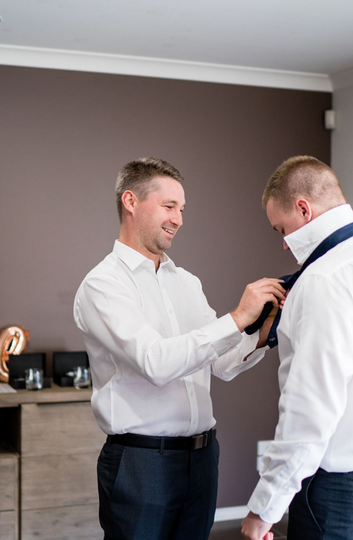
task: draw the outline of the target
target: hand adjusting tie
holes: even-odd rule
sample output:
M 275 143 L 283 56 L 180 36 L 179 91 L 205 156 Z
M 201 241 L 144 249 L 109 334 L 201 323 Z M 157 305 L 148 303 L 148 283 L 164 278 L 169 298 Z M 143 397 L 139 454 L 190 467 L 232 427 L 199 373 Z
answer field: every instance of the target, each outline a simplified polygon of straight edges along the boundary
M 323 240 L 314 250 L 304 262 L 300 270 L 290 275 L 283 276 L 280 278 L 284 281 L 281 285 L 286 290 L 291 289 L 297 280 L 307 267 L 315 261 L 327 253 L 331 249 L 348 239 L 353 237 L 353 223 L 349 223 L 335 231 Z M 267 302 L 264 306 L 263 310 L 258 319 L 252 324 L 245 328 L 245 332 L 250 335 L 256 332 L 262 325 L 272 310 L 273 306 L 272 302 Z M 279 323 L 281 315 L 281 309 L 278 309 L 277 313 L 270 330 L 266 343 L 271 348 L 275 347 L 278 343 L 277 334 L 277 327 Z

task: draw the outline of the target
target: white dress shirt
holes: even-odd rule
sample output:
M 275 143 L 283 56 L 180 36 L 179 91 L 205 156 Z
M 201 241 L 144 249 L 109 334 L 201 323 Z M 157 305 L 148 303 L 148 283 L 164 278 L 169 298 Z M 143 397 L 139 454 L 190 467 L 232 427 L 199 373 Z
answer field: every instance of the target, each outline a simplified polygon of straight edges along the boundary
M 214 311 L 209 307 L 198 279 L 188 272 L 177 267 L 165 254 L 157 272 L 153 261 L 116 240 L 112 252 L 86 276 L 76 295 L 74 307 L 75 322 L 81 331 L 91 365 L 93 385 L 92 406 L 100 428 L 107 434 L 132 433 L 165 436 L 190 436 L 211 429 L 215 423 L 210 395 L 210 373 L 227 381 L 258 362 L 264 354 L 264 349 L 255 350 L 244 363 L 244 358 L 255 349 L 259 337 L 258 332 L 252 336 L 240 333 L 230 314 L 217 319 Z
M 319 467 L 329 472 L 344 472 L 353 471 L 353 267 L 353 237 L 333 248 L 306 269 L 292 288 L 285 302 L 278 330 L 280 365 L 279 380 L 281 395 L 279 403 L 279 419 L 274 439 L 262 459 L 260 474 L 261 478 L 248 503 L 249 509 L 268 523 L 274 523 L 279 521 L 296 493 L 300 490 L 302 480 L 314 474 Z M 298 230 L 285 237 L 285 242 L 301 264 L 325 238 L 338 229 L 353 221 L 353 211 L 349 205 L 342 205 L 325 213 Z

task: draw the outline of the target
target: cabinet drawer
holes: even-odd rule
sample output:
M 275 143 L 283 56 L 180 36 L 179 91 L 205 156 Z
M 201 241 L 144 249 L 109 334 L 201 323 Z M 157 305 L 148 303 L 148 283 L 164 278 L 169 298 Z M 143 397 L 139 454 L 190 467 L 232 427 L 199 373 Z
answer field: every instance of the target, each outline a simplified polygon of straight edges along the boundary
M 57 509 L 35 510 L 22 511 L 22 540 L 36 540 L 40 539 L 47 540 L 102 540 L 103 536 L 103 532 L 99 524 L 98 513 L 98 505 L 89 505 L 85 506 L 75 506 Z
M 98 492 L 96 468 L 98 454 L 81 454 L 58 456 L 49 456 L 38 458 L 23 458 L 21 470 L 21 502 L 22 510 L 59 507 L 78 505 L 93 504 L 98 502 Z
M 15 454 L 0 454 L 0 511 L 17 510 L 18 500 L 18 456 Z
M 106 438 L 105 434 L 99 428 L 92 412 L 90 403 L 84 402 L 76 403 L 44 404 L 28 404 L 22 405 L 21 416 L 21 457 L 59 455 L 92 452 L 99 452 Z
M 13 511 L 8 511 L 6 512 L 0 512 L 0 540 L 18 540 L 18 526 L 17 522 L 18 520 L 17 513 Z

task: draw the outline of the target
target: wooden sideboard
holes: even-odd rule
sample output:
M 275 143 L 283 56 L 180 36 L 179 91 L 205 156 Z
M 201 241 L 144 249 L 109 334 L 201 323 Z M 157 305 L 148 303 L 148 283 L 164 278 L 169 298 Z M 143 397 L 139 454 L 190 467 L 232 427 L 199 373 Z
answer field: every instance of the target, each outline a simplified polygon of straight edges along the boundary
M 18 497 L 19 491 L 18 487 L 19 477 L 18 473 L 19 465 L 19 458 L 17 454 L 10 451 L 6 448 L 0 447 L 0 540 L 17 540 L 18 538 L 19 519 L 18 506 Z
M 96 474 L 96 465 L 99 452 L 106 437 L 99 428 L 93 415 L 90 404 L 91 390 L 77 390 L 73 388 L 62 388 L 52 383 L 52 388 L 34 392 L 19 390 L 15 393 L 0 393 L 0 540 L 102 540 L 103 535 L 98 518 L 98 496 Z

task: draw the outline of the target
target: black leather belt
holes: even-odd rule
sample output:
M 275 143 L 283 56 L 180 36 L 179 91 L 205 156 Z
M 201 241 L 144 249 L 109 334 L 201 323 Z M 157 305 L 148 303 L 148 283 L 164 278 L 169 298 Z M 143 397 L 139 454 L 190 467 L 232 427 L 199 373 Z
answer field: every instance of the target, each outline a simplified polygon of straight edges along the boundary
M 197 450 L 209 446 L 216 437 L 216 429 L 212 429 L 201 434 L 188 437 L 173 437 L 151 436 L 138 435 L 129 433 L 125 434 L 108 435 L 107 440 L 108 444 L 117 444 L 127 446 L 143 448 L 158 449 L 161 451 L 166 450 Z

